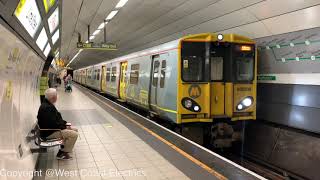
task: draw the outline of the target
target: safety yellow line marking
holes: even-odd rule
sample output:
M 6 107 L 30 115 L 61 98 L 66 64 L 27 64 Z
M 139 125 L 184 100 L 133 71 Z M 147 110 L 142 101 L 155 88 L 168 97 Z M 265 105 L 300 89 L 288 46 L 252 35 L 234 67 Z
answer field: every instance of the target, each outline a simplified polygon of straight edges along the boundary
M 155 137 L 159 140 L 166 144 L 179 153 L 199 166 L 207 171 L 211 174 L 217 177 L 218 179 L 222 180 L 226 180 L 229 178 L 227 178 L 218 172 L 208 166 L 190 155 L 181 149 L 163 138 L 157 134 L 147 128 L 130 117 L 124 114 L 120 111 L 111 106 L 93 95 L 90 93 L 88 94 L 93 97 L 95 97 L 94 98 L 110 108 L 126 118 L 146 131 L 150 134 Z

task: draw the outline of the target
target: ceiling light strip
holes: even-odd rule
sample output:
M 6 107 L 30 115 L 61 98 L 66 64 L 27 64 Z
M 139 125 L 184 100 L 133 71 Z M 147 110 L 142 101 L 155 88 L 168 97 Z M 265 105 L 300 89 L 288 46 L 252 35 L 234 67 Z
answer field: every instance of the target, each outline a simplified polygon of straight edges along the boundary
M 97 30 L 93 33 L 93 37 L 94 36 L 100 33 L 101 30 L 97 29 L 99 30 Z
M 110 12 L 106 19 L 107 20 L 111 20 L 118 12 L 118 10 L 114 10 Z
M 68 67 L 76 58 L 82 51 L 82 49 L 80 49 L 74 56 L 71 60 L 67 65 L 66 67 Z
M 121 0 L 117 3 L 116 8 L 120 8 L 124 6 L 127 2 L 129 0 Z

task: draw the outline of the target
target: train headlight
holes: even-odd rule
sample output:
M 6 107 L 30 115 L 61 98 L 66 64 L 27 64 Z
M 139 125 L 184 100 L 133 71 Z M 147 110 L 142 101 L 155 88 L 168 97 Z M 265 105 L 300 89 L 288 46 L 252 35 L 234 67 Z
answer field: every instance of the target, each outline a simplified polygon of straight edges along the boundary
M 192 101 L 190 99 L 186 99 L 184 102 L 184 106 L 187 108 L 191 108 L 192 106 Z
M 238 111 L 246 109 L 252 105 L 253 103 L 253 98 L 250 96 L 246 97 L 237 105 L 237 110 L 240 110 Z
M 219 41 L 223 40 L 224 36 L 222 34 L 218 34 L 217 37 L 217 38 Z
M 185 108 L 191 111 L 195 112 L 199 112 L 201 111 L 201 107 L 200 106 L 197 102 L 190 98 L 186 97 L 184 98 L 183 98 L 181 102 L 184 108 Z
M 200 107 L 198 106 L 194 106 L 194 111 L 198 112 L 200 109 Z
M 252 105 L 252 99 L 248 97 L 246 98 L 242 101 L 242 104 L 247 107 Z

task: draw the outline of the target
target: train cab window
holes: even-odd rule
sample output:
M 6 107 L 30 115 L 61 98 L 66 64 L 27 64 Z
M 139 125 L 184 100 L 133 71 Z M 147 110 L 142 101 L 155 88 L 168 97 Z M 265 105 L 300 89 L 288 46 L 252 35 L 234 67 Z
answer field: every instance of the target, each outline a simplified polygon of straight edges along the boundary
M 108 81 L 109 83 L 110 79 L 110 68 L 107 68 L 106 71 L 106 81 Z
M 152 83 L 154 87 L 157 87 L 158 81 L 158 77 L 160 62 L 159 61 L 155 61 L 154 63 L 153 76 L 153 82 Z
M 116 67 L 112 67 L 111 78 L 111 82 L 115 82 L 116 80 Z
M 223 80 L 223 57 L 211 57 L 210 63 L 211 65 L 211 81 L 218 81 Z
M 254 78 L 254 58 L 255 56 L 254 49 L 252 46 L 246 45 L 238 45 L 236 46 L 235 47 L 234 59 L 235 65 L 235 76 L 237 81 L 252 81 Z
M 254 72 L 254 62 L 253 57 L 237 57 L 236 60 L 236 77 L 238 81 L 251 81 L 253 80 Z
M 130 84 L 138 84 L 139 76 L 139 66 L 141 65 L 137 64 L 133 64 L 131 65 L 130 80 Z
M 164 88 L 165 82 L 165 78 L 166 64 L 166 60 L 162 60 L 161 68 L 160 81 L 160 88 Z
M 182 79 L 183 81 L 188 82 L 201 82 L 205 81 L 205 67 L 206 47 L 206 43 L 202 42 L 182 42 L 181 55 Z

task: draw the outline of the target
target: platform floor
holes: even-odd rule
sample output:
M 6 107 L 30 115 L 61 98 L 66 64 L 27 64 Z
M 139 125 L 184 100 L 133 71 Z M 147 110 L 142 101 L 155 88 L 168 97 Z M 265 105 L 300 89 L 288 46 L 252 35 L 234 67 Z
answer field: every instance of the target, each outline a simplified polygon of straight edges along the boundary
M 74 159 L 69 161 L 59 161 L 54 158 L 59 148 L 53 148 L 45 155 L 41 154 L 39 163 L 46 162 L 46 169 L 54 169 L 59 172 L 64 169 L 66 173 L 71 173 L 76 172 L 76 174 L 57 176 L 46 175 L 45 179 L 57 179 L 61 180 L 66 179 L 82 180 L 93 179 L 91 180 L 106 179 L 150 179 L 154 180 L 159 179 L 190 179 L 183 173 L 137 136 L 106 111 L 96 104 L 87 96 L 74 87 L 72 93 L 65 93 L 62 88 L 58 88 L 58 101 L 56 105 L 57 109 L 61 112 L 64 119 L 72 123 L 79 131 L 80 137 L 76 144 L 72 155 Z

